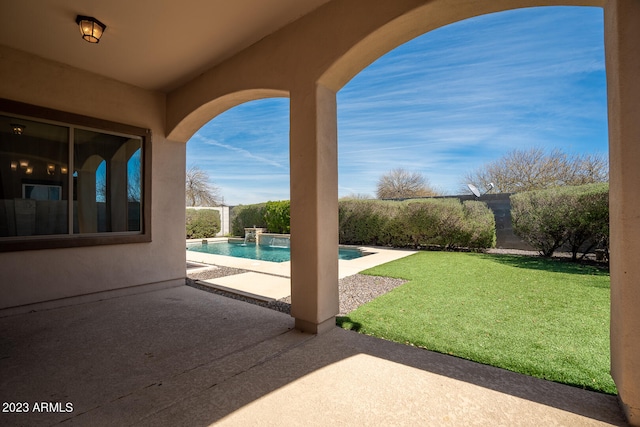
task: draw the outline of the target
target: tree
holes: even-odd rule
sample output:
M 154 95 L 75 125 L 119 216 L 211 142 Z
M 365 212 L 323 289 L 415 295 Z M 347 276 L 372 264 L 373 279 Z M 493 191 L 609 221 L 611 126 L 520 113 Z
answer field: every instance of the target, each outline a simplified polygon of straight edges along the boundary
M 220 193 L 220 189 L 209 182 L 209 175 L 197 166 L 194 165 L 189 168 L 186 173 L 185 183 L 186 201 L 186 206 L 215 206 L 221 204 L 224 200 Z
M 369 194 L 363 193 L 351 193 L 347 195 L 340 198 L 340 200 L 370 200 L 375 198 Z
M 601 183 L 578 186 L 569 186 L 519 193 L 511 196 L 511 214 L 514 233 L 539 250 L 542 255 L 550 257 L 559 248 L 564 246 L 571 250 L 573 260 L 577 259 L 578 252 L 583 252 L 582 258 L 595 247 L 608 248 L 609 218 L 608 184 Z
M 376 194 L 378 199 L 404 199 L 434 196 L 438 195 L 438 192 L 430 186 L 427 179 L 421 174 L 417 172 L 410 172 L 400 168 L 396 168 L 381 177 L 377 184 L 377 190 Z
M 466 184 L 473 184 L 479 188 L 486 188 L 490 183 L 494 183 L 496 192 L 505 193 L 512 193 L 538 190 L 561 186 L 571 186 L 608 181 L 608 163 L 605 156 L 591 154 L 577 155 L 568 155 L 558 148 L 548 153 L 542 148 L 531 148 L 529 149 L 516 149 L 509 152 L 499 159 L 488 163 L 465 176 L 462 188 L 466 189 Z

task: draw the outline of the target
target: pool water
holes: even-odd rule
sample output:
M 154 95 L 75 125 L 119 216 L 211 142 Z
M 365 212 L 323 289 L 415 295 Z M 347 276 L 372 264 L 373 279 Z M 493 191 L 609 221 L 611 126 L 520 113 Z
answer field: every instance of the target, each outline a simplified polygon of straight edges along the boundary
M 216 243 L 199 243 L 187 246 L 187 250 L 205 253 L 253 259 L 274 262 L 283 262 L 290 261 L 290 252 L 289 248 L 275 247 L 260 245 L 253 243 L 248 244 L 223 242 Z M 354 259 L 363 256 L 362 252 L 358 249 L 340 248 L 338 258 L 344 260 Z

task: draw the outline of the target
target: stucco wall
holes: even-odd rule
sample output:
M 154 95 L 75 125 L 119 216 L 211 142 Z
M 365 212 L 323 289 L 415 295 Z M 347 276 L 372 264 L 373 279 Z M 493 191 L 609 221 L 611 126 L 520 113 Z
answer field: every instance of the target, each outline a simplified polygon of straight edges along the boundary
M 152 193 L 152 242 L 124 245 L 113 245 L 78 248 L 0 253 L 0 308 L 4 308 L 115 289 L 167 281 L 180 281 L 185 275 L 184 230 L 184 189 L 183 182 L 186 150 L 185 144 L 164 140 L 165 95 L 130 86 L 96 75 L 0 46 L 0 97 L 64 111 L 151 129 L 153 152 L 152 187 L 163 189 Z
M 291 130 L 290 135 L 292 230 L 292 313 L 299 329 L 315 332 L 335 327 L 334 316 L 338 313 L 337 222 L 337 133 L 335 92 L 380 55 L 424 32 L 476 15 L 515 8 L 548 5 L 585 5 L 604 6 L 609 119 L 611 186 L 611 321 L 612 373 L 631 424 L 640 426 L 640 371 L 638 367 L 640 316 L 637 306 L 640 300 L 639 225 L 640 197 L 637 192 L 640 170 L 638 103 L 640 96 L 639 72 L 640 4 L 637 0 L 501 0 L 483 2 L 464 0 L 397 0 L 393 1 L 333 0 L 234 56 L 170 93 L 167 97 L 128 86 L 104 78 L 0 47 L 0 97 L 153 129 L 154 136 L 153 187 L 160 190 L 153 192 L 153 243 L 133 245 L 0 254 L 0 307 L 173 279 L 184 276 L 184 143 L 205 123 L 224 110 L 247 100 L 268 96 L 291 96 Z M 181 144 L 168 141 L 161 135 L 168 135 Z

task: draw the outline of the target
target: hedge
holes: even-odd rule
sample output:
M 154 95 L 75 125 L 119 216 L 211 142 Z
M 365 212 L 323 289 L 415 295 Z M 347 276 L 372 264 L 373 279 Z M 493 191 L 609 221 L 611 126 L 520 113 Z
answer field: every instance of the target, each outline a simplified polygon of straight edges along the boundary
M 272 233 L 285 234 L 290 233 L 290 202 L 286 200 L 284 201 L 270 201 L 265 204 L 264 219 L 268 231 Z
M 216 210 L 210 209 L 186 209 L 186 239 L 208 238 L 213 237 L 220 231 L 221 227 L 220 213 Z
M 462 203 L 456 198 L 444 198 L 442 199 L 417 199 L 400 202 L 392 201 L 352 199 L 341 199 L 338 206 L 339 232 L 339 244 L 401 247 L 450 249 L 457 248 L 489 248 L 495 246 L 495 222 L 493 213 L 484 203 L 476 201 L 466 201 Z M 265 204 L 238 206 L 232 210 L 232 231 L 234 235 L 244 236 L 244 228 L 254 226 L 263 227 L 274 233 L 290 233 L 289 201 L 270 202 Z
M 572 259 L 576 260 L 580 251 L 583 256 L 594 248 L 601 248 L 608 252 L 609 222 L 608 183 L 599 183 L 580 186 L 559 187 L 543 190 L 519 193 L 511 196 L 511 211 L 514 233 L 537 249 L 544 256 L 551 257 L 556 250 L 566 245 L 572 254 Z
M 394 225 L 393 220 L 397 213 L 400 202 L 383 201 L 375 200 L 339 200 L 339 239 L 341 244 L 384 246 L 389 246 L 392 239 Z
M 231 233 L 236 236 L 244 236 L 244 228 L 254 227 L 265 228 L 270 232 L 275 233 L 290 233 L 290 202 L 286 200 L 284 201 L 271 201 L 264 203 L 248 205 L 240 205 L 233 208 L 231 212 Z
M 341 200 L 339 204 L 339 236 L 341 244 L 392 246 L 397 247 L 432 248 L 450 249 L 457 248 L 487 248 L 495 246 L 495 222 L 493 213 L 484 203 L 476 201 L 468 201 L 463 204 L 458 199 L 448 198 L 444 199 L 419 199 L 396 202 L 373 200 Z
M 236 206 L 232 209 L 230 214 L 231 226 L 231 233 L 236 236 L 244 237 L 244 228 L 254 227 L 266 228 L 265 213 L 265 203 L 259 203 L 261 204 L 243 205 Z

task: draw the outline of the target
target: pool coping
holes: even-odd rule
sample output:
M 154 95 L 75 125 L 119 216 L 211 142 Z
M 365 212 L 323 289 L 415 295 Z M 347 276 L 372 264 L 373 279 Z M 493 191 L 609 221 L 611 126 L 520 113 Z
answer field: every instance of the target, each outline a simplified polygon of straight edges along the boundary
M 290 278 L 290 270 L 291 262 L 289 261 L 279 263 L 273 262 L 204 253 L 186 250 L 186 261 L 235 268 Z M 346 245 L 340 245 L 341 247 L 358 249 L 369 254 L 362 257 L 350 260 L 338 260 L 339 268 L 339 279 L 355 274 L 367 269 L 398 259 L 408 256 L 417 252 L 409 250 L 381 247 Z M 206 239 L 209 242 L 220 242 L 227 241 L 226 237 L 222 238 L 198 239 L 187 240 L 186 244 L 201 242 Z

